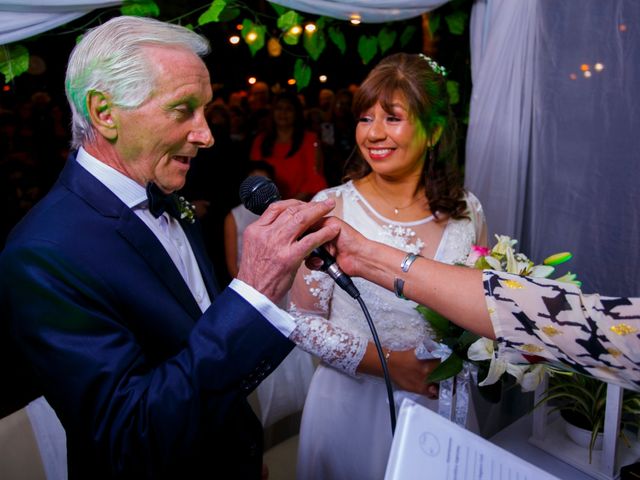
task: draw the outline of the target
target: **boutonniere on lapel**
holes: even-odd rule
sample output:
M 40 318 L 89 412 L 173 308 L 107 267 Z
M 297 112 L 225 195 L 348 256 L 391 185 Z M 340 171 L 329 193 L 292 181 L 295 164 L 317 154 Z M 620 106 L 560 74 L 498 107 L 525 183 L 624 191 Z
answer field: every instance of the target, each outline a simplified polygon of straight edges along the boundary
M 196 207 L 182 196 L 174 194 L 173 197 L 177 204 L 178 209 L 180 216 L 180 220 L 184 220 L 191 224 L 195 223 L 195 213 Z
M 184 220 L 192 224 L 195 222 L 195 206 L 183 197 L 174 193 L 168 194 L 164 193 L 155 183 L 151 182 L 147 184 L 146 190 L 148 201 L 148 207 L 150 211 L 155 218 L 159 218 L 164 212 L 179 220 Z

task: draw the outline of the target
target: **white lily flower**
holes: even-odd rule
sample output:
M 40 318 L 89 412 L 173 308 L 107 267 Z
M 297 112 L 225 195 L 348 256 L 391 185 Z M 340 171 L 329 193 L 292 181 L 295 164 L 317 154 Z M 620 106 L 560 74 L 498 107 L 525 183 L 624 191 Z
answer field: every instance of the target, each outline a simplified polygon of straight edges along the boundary
M 528 392 L 529 391 L 534 391 L 543 380 L 546 372 L 546 367 L 542 364 L 538 364 L 530 366 L 528 371 L 524 375 L 519 383 L 520 383 L 522 391 Z
M 517 242 L 517 240 L 512 239 L 508 236 L 502 235 L 496 235 L 495 236 L 497 240 L 497 244 L 493 247 L 492 251 L 500 255 L 505 255 L 508 249 L 512 249 Z
M 499 260 L 494 257 L 490 256 L 485 256 L 484 258 L 486 262 L 490 265 L 491 269 L 492 269 L 496 271 L 503 271 L 503 269 L 501 264 Z
M 543 265 L 535 265 L 531 270 L 529 276 L 536 278 L 546 278 L 550 276 L 554 272 L 555 268 L 551 266 Z
M 506 256 L 507 262 L 506 271 L 509 273 L 515 274 L 519 274 L 520 272 L 518 262 L 516 261 L 513 249 L 509 248 L 506 251 Z
M 488 360 L 493 358 L 494 350 L 494 341 L 484 337 L 481 337 L 468 347 L 467 356 L 470 360 L 479 361 Z
M 491 385 L 499 381 L 501 377 L 507 369 L 507 362 L 504 360 L 493 356 L 490 364 L 488 373 L 486 378 L 481 382 L 477 384 L 480 386 L 484 386 Z

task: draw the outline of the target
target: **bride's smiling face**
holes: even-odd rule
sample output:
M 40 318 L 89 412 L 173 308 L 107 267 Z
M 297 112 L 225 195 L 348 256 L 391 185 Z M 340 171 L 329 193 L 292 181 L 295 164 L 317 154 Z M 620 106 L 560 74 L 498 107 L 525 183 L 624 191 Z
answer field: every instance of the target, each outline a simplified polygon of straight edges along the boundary
M 377 102 L 359 116 L 356 128 L 356 142 L 363 157 L 375 173 L 385 176 L 396 177 L 403 177 L 421 174 L 424 165 L 428 143 L 428 137 L 424 128 L 419 120 L 410 112 L 406 101 L 401 94 L 395 93 L 392 98 L 389 111 L 384 108 L 381 103 Z

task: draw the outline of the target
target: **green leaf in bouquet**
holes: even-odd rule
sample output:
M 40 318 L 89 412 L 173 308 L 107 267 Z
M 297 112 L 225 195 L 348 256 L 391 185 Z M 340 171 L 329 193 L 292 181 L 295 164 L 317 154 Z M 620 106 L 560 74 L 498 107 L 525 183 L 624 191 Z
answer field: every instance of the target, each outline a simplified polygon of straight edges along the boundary
M 439 382 L 455 376 L 463 369 L 463 359 L 453 352 L 449 357 L 438 365 L 427 377 L 427 382 Z
M 481 337 L 469 331 L 465 330 L 460 337 L 458 341 L 459 347 L 465 352 L 467 351 L 468 347 Z
M 441 315 L 434 311 L 422 305 L 418 305 L 416 308 L 417 310 L 425 319 L 430 325 L 434 332 L 437 338 L 441 339 L 449 335 L 449 330 L 451 325 L 450 321 Z

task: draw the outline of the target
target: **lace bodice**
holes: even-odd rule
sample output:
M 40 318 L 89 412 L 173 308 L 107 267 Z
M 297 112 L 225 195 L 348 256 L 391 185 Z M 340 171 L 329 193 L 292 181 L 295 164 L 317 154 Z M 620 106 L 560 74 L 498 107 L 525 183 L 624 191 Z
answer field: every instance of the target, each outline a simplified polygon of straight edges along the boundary
M 368 238 L 408 252 L 419 254 L 447 263 L 464 262 L 473 244 L 486 242 L 485 221 L 481 205 L 475 196 L 469 193 L 466 198 L 469 219 L 436 221 L 433 216 L 412 222 L 396 222 L 379 214 L 358 191 L 352 182 L 322 191 L 313 199 L 318 201 L 333 197 L 336 201 L 335 214 Z M 321 358 L 324 362 L 353 375 L 372 336 L 362 310 L 356 301 L 339 288 L 334 288 L 334 283 L 328 275 L 317 271 L 310 271 L 303 267 L 298 274 L 291 293 L 291 312 L 298 325 L 291 338 L 304 349 Z M 359 277 L 353 280 L 368 308 L 383 346 L 392 350 L 404 350 L 417 347 L 430 332 L 425 321 L 415 309 L 417 303 L 397 298 L 394 293 Z

